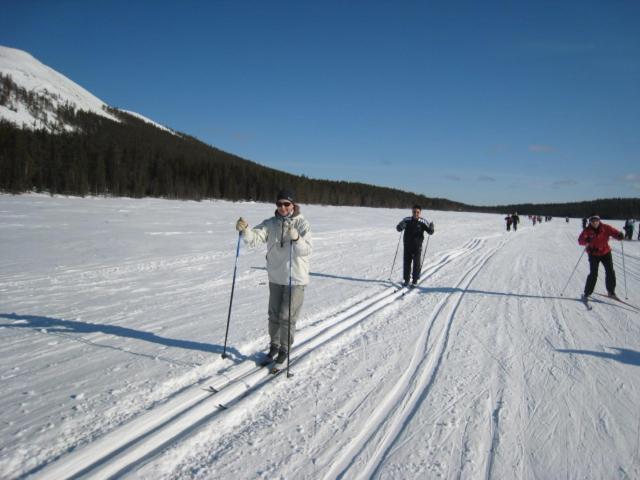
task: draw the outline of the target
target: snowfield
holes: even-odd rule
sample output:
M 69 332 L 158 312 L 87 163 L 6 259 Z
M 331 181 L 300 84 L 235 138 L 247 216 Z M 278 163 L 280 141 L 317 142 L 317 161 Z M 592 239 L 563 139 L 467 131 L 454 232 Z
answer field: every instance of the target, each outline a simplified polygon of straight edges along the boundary
M 0 478 L 64 478 L 301 479 L 365 478 L 524 479 L 640 478 L 640 314 L 636 307 L 595 296 L 591 312 L 578 300 L 589 268 L 583 256 L 564 296 L 560 294 L 582 252 L 577 243 L 580 221 L 559 219 L 533 227 L 524 216 L 518 232 L 505 232 L 503 215 L 424 211 L 435 224 L 418 289 L 399 291 L 402 245 L 392 275 L 391 268 L 399 237 L 394 227 L 410 210 L 301 206 L 313 231 L 312 275 L 291 356 L 293 377 L 271 375 L 256 365 L 268 344 L 266 315 L 268 290 L 263 247 L 252 251 L 241 246 L 228 344 L 229 359 L 222 357 L 237 237 L 233 224 L 242 214 L 252 226 L 274 213 L 274 205 L 217 201 L 189 202 L 154 199 L 68 198 L 33 194 L 17 196 L 0 195 Z M 619 295 L 633 305 L 640 304 L 640 241 L 624 242 L 624 270 L 620 243 L 612 240 Z M 603 270 L 595 291 L 604 292 Z M 623 222 L 607 222 L 620 229 Z

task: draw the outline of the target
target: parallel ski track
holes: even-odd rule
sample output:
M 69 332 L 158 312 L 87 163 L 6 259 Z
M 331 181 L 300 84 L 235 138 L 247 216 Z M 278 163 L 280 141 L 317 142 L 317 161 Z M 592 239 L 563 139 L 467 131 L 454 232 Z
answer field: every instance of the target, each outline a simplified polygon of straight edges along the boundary
M 195 384 L 147 412 L 86 445 L 63 456 L 43 467 L 39 467 L 28 473 L 36 478 L 79 478 L 89 475 L 92 479 L 113 478 L 131 471 L 155 456 L 170 445 L 192 434 L 202 426 L 218 417 L 223 417 L 228 408 L 250 395 L 274 378 L 265 367 L 256 366 L 252 361 L 246 361 L 215 377 Z M 315 323 L 298 333 L 298 341 L 291 353 L 292 364 L 300 362 L 316 348 L 333 340 L 374 313 L 400 298 L 411 294 L 412 290 L 406 288 L 390 287 L 337 314 Z M 469 256 L 484 244 L 483 239 L 472 239 L 459 248 L 448 251 L 436 262 L 428 266 L 420 278 L 422 282 L 458 258 Z M 212 387 L 216 392 L 206 392 L 203 387 Z M 445 306 L 446 298 L 436 310 L 438 312 Z
M 341 453 L 324 476 L 325 479 L 344 478 L 358 478 L 367 479 L 376 477 L 400 435 L 430 391 L 445 354 L 453 321 L 464 296 L 464 292 L 458 291 L 468 288 L 487 262 L 507 242 L 504 240 L 474 261 L 472 265 L 463 272 L 455 286 L 456 291 L 447 295 L 438 303 L 428 321 L 416 345 L 410 363 L 403 374 L 371 415 L 366 428 L 358 432 L 348 445 L 341 449 Z M 436 325 L 441 327 L 435 340 L 431 341 Z M 495 443 L 495 433 L 492 431 L 492 443 Z M 490 458 L 487 463 L 490 471 L 492 462 Z M 438 320 L 444 317 L 443 324 Z

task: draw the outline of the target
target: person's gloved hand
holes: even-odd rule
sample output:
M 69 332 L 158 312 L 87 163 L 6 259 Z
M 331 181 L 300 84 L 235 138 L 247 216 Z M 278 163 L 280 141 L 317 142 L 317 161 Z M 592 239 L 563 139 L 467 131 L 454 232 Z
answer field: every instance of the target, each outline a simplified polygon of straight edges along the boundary
M 433 222 L 430 222 L 430 223 L 427 228 L 427 232 L 430 236 L 431 235 L 435 232 L 435 227 Z
M 236 230 L 241 233 L 245 233 L 243 232 L 248 228 L 248 224 L 241 216 L 236 223 Z
M 299 237 L 299 233 L 295 227 L 292 223 L 289 223 L 288 226 L 285 226 L 284 236 L 283 234 L 284 240 L 298 241 Z
M 620 240 L 624 240 L 625 236 L 623 232 L 620 232 L 618 235 L 618 239 Z

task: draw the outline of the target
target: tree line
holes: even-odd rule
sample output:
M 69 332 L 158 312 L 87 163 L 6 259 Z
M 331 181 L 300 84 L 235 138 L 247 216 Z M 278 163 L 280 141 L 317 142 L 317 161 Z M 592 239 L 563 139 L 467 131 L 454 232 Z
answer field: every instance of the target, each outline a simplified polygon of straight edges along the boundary
M 490 207 L 482 210 L 498 213 L 511 213 L 516 212 L 520 215 L 531 215 L 582 218 L 597 214 L 606 219 L 614 219 L 623 220 L 629 218 L 640 219 L 640 198 L 612 198 L 610 199 L 597 199 L 597 200 L 555 204 L 551 203 L 547 204 L 521 204 Z
M 284 187 L 294 189 L 300 202 L 306 203 L 379 207 L 405 207 L 418 203 L 429 209 L 464 209 L 464 204 L 393 189 L 354 182 L 320 180 L 291 174 L 263 166 L 210 146 L 188 135 L 163 131 L 138 118 L 115 109 L 108 111 L 123 121 L 118 122 L 65 105 L 57 107 L 45 96 L 18 88 L 7 75 L 0 78 L 0 104 L 8 106 L 18 98 L 45 124 L 48 118 L 56 117 L 73 127 L 73 131 L 20 128 L 6 121 L 0 121 L 0 190 L 12 193 L 32 191 L 74 195 L 104 195 L 136 197 L 161 197 L 173 199 L 215 199 L 272 201 L 276 192 Z
M 301 203 L 399 208 L 406 208 L 418 202 L 424 209 L 492 212 L 581 217 L 596 211 L 605 218 L 640 217 L 640 199 L 609 199 L 563 204 L 535 204 L 476 207 L 442 198 L 434 198 L 396 189 L 353 182 L 323 180 L 294 175 L 264 166 L 212 147 L 188 135 L 161 130 L 138 118 L 115 109 L 108 110 L 122 122 L 116 122 L 96 114 L 77 110 L 71 105 L 52 101 L 55 95 L 30 92 L 17 86 L 8 75 L 0 75 L 0 105 L 14 109 L 17 103 L 24 104 L 45 128 L 22 128 L 0 119 L 0 192 L 19 193 L 31 191 L 73 195 L 105 195 L 135 197 L 160 197 L 174 199 L 214 199 L 272 201 L 276 192 L 284 187 L 293 189 Z M 60 122 L 73 128 L 72 132 L 60 126 Z

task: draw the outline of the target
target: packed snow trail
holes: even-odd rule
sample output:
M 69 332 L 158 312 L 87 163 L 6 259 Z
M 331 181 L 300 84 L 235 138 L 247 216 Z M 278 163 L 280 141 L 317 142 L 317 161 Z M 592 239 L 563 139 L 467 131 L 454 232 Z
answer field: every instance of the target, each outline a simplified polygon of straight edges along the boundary
M 180 440 L 206 422 L 211 423 L 216 415 L 225 411 L 229 406 L 258 389 L 266 382 L 273 379 L 268 370 L 250 361 L 246 361 L 231 368 L 225 374 L 201 383 L 136 419 L 66 456 L 36 473 L 41 478 L 67 478 L 90 473 L 92 478 L 109 478 L 121 475 L 140 462 L 145 461 L 173 442 Z M 296 346 L 292 351 L 292 361 L 297 363 L 321 344 L 329 342 L 347 329 L 409 292 L 409 289 L 391 287 L 340 313 L 299 332 Z M 427 278 L 459 257 L 470 255 L 482 242 L 475 240 L 456 250 L 445 253 L 439 261 L 432 265 L 426 265 L 422 280 Z M 203 394 L 203 385 L 213 390 Z
M 342 456 L 335 460 L 330 471 L 326 474 L 326 478 L 331 478 L 347 476 L 352 478 L 370 478 L 401 429 L 410 419 L 418 401 L 428 394 L 429 387 L 435 376 L 445 350 L 451 325 L 458 306 L 464 294 L 464 289 L 468 287 L 483 266 L 502 245 L 499 245 L 476 260 L 464 272 L 453 289 L 462 291 L 448 295 L 440 301 L 429 318 L 413 353 L 410 364 L 394 387 L 388 393 L 369 422 L 368 428 L 360 432 L 357 437 L 350 442 L 350 447 L 343 452 Z M 347 475 L 347 471 L 354 463 L 365 447 L 372 442 L 374 436 L 381 437 L 372 448 L 365 465 L 358 465 L 353 474 Z M 445 325 L 441 328 L 438 339 L 430 343 L 432 330 L 438 317 L 444 312 Z M 455 301 L 450 302 L 453 296 Z
M 377 478 L 640 478 L 640 314 L 627 304 L 594 295 L 592 312 L 578 300 L 589 268 L 581 261 L 564 297 L 558 296 L 582 251 L 576 242 L 580 222 L 550 222 L 505 233 L 501 215 L 429 212 L 436 225 L 418 289 L 400 290 L 387 280 L 398 240 L 395 224 L 408 213 L 403 210 L 302 206 L 315 238 L 312 273 L 292 357 L 293 378 L 269 377 L 256 366 L 268 342 L 265 318 L 268 292 L 263 249 L 241 250 L 229 342 L 231 358 L 221 359 L 236 239 L 233 223 L 242 214 L 253 225 L 272 213 L 270 204 L 52 197 L 41 195 L 0 196 L 0 380 L 0 470 L 6 478 L 42 477 L 56 469 L 65 476 L 144 478 L 320 478 L 366 476 Z M 640 304 L 640 242 L 624 243 L 629 305 Z M 619 296 L 625 296 L 620 244 L 612 240 Z M 203 391 L 209 384 L 220 390 L 215 395 Z M 392 279 L 400 280 L 399 262 Z M 595 290 L 603 293 L 604 277 Z
M 249 459 L 280 448 L 291 453 L 285 458 L 261 461 L 261 475 L 297 476 L 303 472 L 312 477 L 334 478 L 347 466 L 345 477 L 402 478 L 537 478 L 595 476 L 607 477 L 613 469 L 630 478 L 638 475 L 638 436 L 640 415 L 633 402 L 637 395 L 637 367 L 640 362 L 627 352 L 628 363 L 602 365 L 599 383 L 608 380 L 608 371 L 626 370 L 635 381 L 624 381 L 611 391 L 591 384 L 581 358 L 567 355 L 591 355 L 586 352 L 570 352 L 562 347 L 605 335 L 607 341 L 615 339 L 605 325 L 615 318 L 624 324 L 616 341 L 639 338 L 636 313 L 620 308 L 601 313 L 585 313 L 578 299 L 586 273 L 586 265 L 581 265 L 571 296 L 559 297 L 559 292 L 580 249 L 572 244 L 568 251 L 540 249 L 559 236 L 549 225 L 532 232 L 522 228 L 513 240 L 501 246 L 479 270 L 473 281 L 456 292 L 455 283 L 446 283 L 444 279 L 467 272 L 458 265 L 415 292 L 418 310 L 403 311 L 404 315 L 380 312 L 369 329 L 332 356 L 323 372 L 334 370 L 340 375 L 322 380 L 322 372 L 311 373 L 311 385 L 297 384 L 305 393 L 289 395 L 281 390 L 268 398 L 273 405 L 253 412 L 254 422 L 243 423 L 235 437 L 201 456 L 188 454 L 174 473 L 195 464 L 199 477 L 214 472 L 242 476 L 232 451 L 242 450 Z M 403 324 L 414 319 L 423 330 L 438 307 L 439 300 L 457 295 L 461 298 L 450 315 L 444 311 L 434 316 L 443 324 L 449 319 L 446 337 L 441 325 L 439 338 L 448 338 L 442 353 L 430 348 L 422 362 L 439 361 L 439 368 L 424 372 L 423 380 L 432 374 L 428 387 L 405 398 L 412 408 L 398 406 L 396 418 L 377 413 L 385 407 L 385 395 L 393 395 L 397 379 L 411 369 L 407 355 L 422 339 L 398 356 L 376 348 L 380 339 L 386 346 Z M 285 429 L 287 442 L 302 442 L 298 448 L 289 448 L 266 426 L 301 418 L 311 396 L 318 398 L 313 422 Z M 588 430 L 599 423 L 616 429 L 626 443 L 618 449 L 611 447 L 616 438 Z M 368 347 L 376 352 L 357 365 L 353 354 Z M 371 332 L 386 324 L 393 327 L 379 336 Z M 265 435 L 261 441 L 247 442 L 248 431 L 253 439 Z M 366 391 L 361 387 L 364 375 L 369 379 Z M 384 369 L 399 359 L 401 367 Z M 584 412 L 586 419 L 575 418 L 575 412 Z M 274 409 L 284 408 L 285 414 L 270 413 Z M 597 411 L 607 411 L 604 423 Z M 180 459 L 175 451 L 166 458 Z M 382 369 L 388 373 L 377 376 L 374 372 Z M 232 457 L 226 469 L 225 454 Z M 586 447 L 590 453 L 586 457 L 580 452 Z M 591 326 L 580 337 L 585 324 Z M 215 459 L 216 468 L 206 465 Z M 603 352 L 603 358 L 617 358 Z M 595 394 L 600 401 L 590 403 Z M 362 394 L 351 396 L 353 389 Z M 267 425 L 258 420 L 267 417 Z M 295 398 L 302 404 L 296 409 Z M 487 251 L 477 251 L 479 258 Z M 150 468 L 144 472 L 162 471 Z

